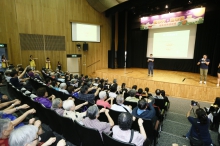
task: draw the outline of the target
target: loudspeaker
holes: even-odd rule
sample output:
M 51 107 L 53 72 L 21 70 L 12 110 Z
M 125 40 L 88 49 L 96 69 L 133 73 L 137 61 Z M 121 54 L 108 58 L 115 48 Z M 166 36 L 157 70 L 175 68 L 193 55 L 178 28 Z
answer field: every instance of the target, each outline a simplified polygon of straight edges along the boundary
M 88 51 L 88 44 L 87 43 L 83 43 L 83 51 Z

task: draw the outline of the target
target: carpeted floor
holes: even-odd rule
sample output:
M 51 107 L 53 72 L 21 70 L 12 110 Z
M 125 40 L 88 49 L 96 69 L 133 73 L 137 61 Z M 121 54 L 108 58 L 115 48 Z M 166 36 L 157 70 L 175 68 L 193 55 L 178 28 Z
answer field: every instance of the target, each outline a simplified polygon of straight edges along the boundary
M 164 124 L 162 130 L 160 134 L 160 137 L 158 141 L 158 145 L 156 146 L 170 146 L 174 143 L 180 144 L 178 145 L 181 146 L 185 145 L 190 146 L 189 141 L 186 139 L 182 137 L 182 135 L 186 135 L 191 125 L 188 121 L 186 117 L 186 114 L 189 110 L 191 101 L 186 99 L 169 97 L 171 104 L 169 111 L 167 113 L 166 119 L 164 120 Z M 217 140 L 217 132 L 210 131 L 211 136 L 214 144 L 218 145 Z M 210 103 L 200 102 L 200 107 L 209 107 L 210 105 Z M 194 116 L 193 113 L 192 116 Z

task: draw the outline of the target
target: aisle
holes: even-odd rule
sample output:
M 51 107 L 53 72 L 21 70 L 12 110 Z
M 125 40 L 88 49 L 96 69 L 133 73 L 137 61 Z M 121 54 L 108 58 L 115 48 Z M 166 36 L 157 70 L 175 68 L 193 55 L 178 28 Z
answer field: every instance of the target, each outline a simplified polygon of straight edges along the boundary
M 171 146 L 173 142 L 179 144 L 179 146 L 187 145 L 188 146 L 190 145 L 188 140 L 181 136 L 184 135 L 185 135 L 189 129 L 191 125 L 188 121 L 186 117 L 186 113 L 189 111 L 190 107 L 190 100 L 183 99 L 179 98 L 173 98 L 169 97 L 170 103 L 171 101 L 171 106 L 168 112 L 167 113 L 166 119 L 164 120 L 164 124 L 162 130 L 160 134 L 160 137 L 158 141 L 158 145 L 156 146 Z M 214 144 L 218 144 L 217 141 L 217 132 L 210 131 L 211 136 L 214 143 Z M 201 102 L 200 104 L 202 108 L 205 107 L 209 107 L 210 105 L 210 103 Z

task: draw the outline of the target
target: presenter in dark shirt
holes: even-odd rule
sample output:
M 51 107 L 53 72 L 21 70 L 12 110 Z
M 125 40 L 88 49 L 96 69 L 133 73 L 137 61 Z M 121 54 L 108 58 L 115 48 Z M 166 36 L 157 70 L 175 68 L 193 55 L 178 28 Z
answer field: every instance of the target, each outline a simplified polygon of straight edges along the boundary
M 202 80 L 204 79 L 204 84 L 206 84 L 206 80 L 208 71 L 208 66 L 210 62 L 210 61 L 211 60 L 207 59 L 207 55 L 203 55 L 203 59 L 202 57 L 197 64 L 198 65 L 200 65 L 200 84 L 202 84 Z
M 153 78 L 153 74 L 154 62 L 153 54 L 150 54 L 150 58 L 149 56 L 147 61 L 148 63 L 148 76 L 150 76 L 150 74 Z
M 218 68 L 218 72 L 217 73 L 218 77 L 217 82 L 217 87 L 219 87 L 220 81 L 220 64 L 219 62 Z

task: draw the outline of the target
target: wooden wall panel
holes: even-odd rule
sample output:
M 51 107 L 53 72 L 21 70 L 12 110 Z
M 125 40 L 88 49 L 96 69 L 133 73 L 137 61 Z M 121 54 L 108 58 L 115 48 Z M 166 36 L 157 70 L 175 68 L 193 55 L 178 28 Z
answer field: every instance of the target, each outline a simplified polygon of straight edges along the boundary
M 45 59 L 47 56 L 51 59 L 53 68 L 56 68 L 57 61 L 61 61 L 64 70 L 66 70 L 66 54 L 82 54 L 82 61 L 85 65 L 84 66 L 82 62 L 82 72 L 85 74 L 90 74 L 98 69 L 107 68 L 108 62 L 107 53 L 110 48 L 111 30 L 110 19 L 106 18 L 104 14 L 98 12 L 91 7 L 86 0 L 1 0 L 0 3 L 2 7 L 0 16 L 1 20 L 0 25 L 0 42 L 8 44 L 9 58 L 13 64 L 21 63 L 25 65 L 29 64 L 29 57 L 31 53 L 35 57 L 40 58 L 36 61 L 37 65 L 37 70 L 45 66 Z M 19 33 L 48 35 L 65 36 L 65 51 L 39 51 L 35 50 L 31 51 L 25 50 L 20 50 Z M 71 21 L 75 21 L 88 23 L 99 24 L 101 25 L 101 43 L 89 43 L 89 48 L 88 52 L 79 51 L 76 47 L 77 42 L 72 42 L 71 37 Z M 99 60 L 101 61 L 87 68 L 87 66 L 97 61 Z M 83 43 L 84 42 L 79 42 L 82 46 Z

